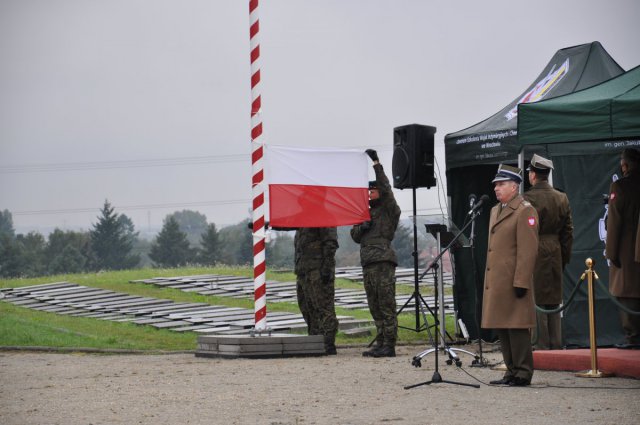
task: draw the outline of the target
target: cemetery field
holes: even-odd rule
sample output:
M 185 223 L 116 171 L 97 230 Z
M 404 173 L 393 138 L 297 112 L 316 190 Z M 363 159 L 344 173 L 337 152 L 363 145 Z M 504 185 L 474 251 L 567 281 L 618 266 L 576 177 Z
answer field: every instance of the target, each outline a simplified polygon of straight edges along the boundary
M 71 349 L 78 348 L 120 351 L 190 351 L 195 349 L 198 334 L 194 332 L 178 332 L 127 322 L 117 322 L 87 317 L 76 317 L 31 309 L 0 300 L 0 347 L 50 347 Z M 132 281 L 161 277 L 218 275 L 252 277 L 251 268 L 217 267 L 213 268 L 146 269 L 41 277 L 28 279 L 12 279 L 0 280 L 0 290 L 7 288 L 16 288 L 60 282 L 71 282 L 84 287 L 97 288 L 140 297 L 168 300 L 178 303 L 198 303 L 231 308 L 253 309 L 253 301 L 251 297 L 235 298 L 212 295 L 203 295 L 155 285 L 136 283 Z M 296 302 L 271 302 L 267 299 L 269 313 L 300 313 Z M 349 336 L 340 331 L 337 341 L 338 345 L 354 345 L 368 343 L 372 337 L 366 335 Z M 337 315 L 351 316 L 355 320 L 372 320 L 367 309 L 347 309 L 336 307 Z M 399 340 L 403 342 L 420 342 L 426 338 L 425 334 L 401 329 L 399 333 Z M 293 273 L 267 271 L 267 281 L 294 282 L 296 277 Z M 345 290 L 363 290 L 362 283 L 337 278 L 335 287 Z M 415 318 L 412 307 L 398 317 L 402 327 L 415 328 Z M 398 294 L 411 294 L 412 287 L 398 284 Z M 453 325 L 448 318 L 448 328 Z

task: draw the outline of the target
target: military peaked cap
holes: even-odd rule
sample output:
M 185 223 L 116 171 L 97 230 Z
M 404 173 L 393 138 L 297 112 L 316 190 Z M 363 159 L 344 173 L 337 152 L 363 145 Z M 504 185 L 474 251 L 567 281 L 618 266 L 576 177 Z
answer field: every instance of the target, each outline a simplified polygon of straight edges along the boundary
M 536 154 L 534 154 L 532 158 L 529 166 L 526 170 L 542 173 L 548 173 L 554 169 L 552 161 L 541 156 Z
M 501 181 L 510 181 L 508 180 L 514 181 L 519 184 L 523 182 L 522 181 L 521 171 L 519 168 L 510 166 L 504 164 L 500 164 L 497 173 L 495 177 L 492 181 L 493 183 Z

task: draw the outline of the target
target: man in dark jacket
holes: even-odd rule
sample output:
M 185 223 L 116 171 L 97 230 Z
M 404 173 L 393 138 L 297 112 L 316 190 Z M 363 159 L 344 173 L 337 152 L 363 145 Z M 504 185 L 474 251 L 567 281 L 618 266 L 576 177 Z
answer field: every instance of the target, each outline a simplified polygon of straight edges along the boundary
M 534 153 L 528 171 L 528 177 L 532 187 L 524 194 L 524 198 L 531 203 L 538 213 L 539 221 L 539 236 L 538 255 L 534 272 L 534 300 L 539 307 L 548 310 L 557 309 L 562 302 L 562 277 L 563 269 L 570 260 L 573 238 L 573 227 L 571 211 L 568 198 L 565 193 L 555 189 L 549 184 L 548 179 L 553 167 L 553 162 Z M 549 314 L 537 312 L 538 331 L 536 349 L 562 349 L 561 320 L 560 313 Z
M 336 317 L 334 300 L 335 294 L 335 253 L 338 247 L 337 232 L 335 227 L 329 228 L 299 228 L 296 232 L 294 239 L 295 257 L 295 271 L 297 278 L 297 295 L 299 307 L 307 325 L 309 335 L 324 335 L 326 354 L 336 354 L 335 339 L 338 328 L 338 321 Z
M 640 266 L 636 251 L 638 232 L 638 220 L 640 213 L 640 151 L 629 148 L 623 151 L 621 157 L 621 166 L 623 177 L 612 183 L 610 188 L 607 224 L 606 255 L 610 262 L 609 277 L 609 289 L 611 294 L 617 297 L 618 301 L 630 310 L 640 311 Z M 627 343 L 618 348 L 640 348 L 640 316 L 629 314 L 621 309 L 620 314 Z
M 376 176 L 376 182 L 370 182 L 369 196 L 371 221 L 352 226 L 351 233 L 352 238 L 355 242 L 360 244 L 360 257 L 363 268 L 364 284 L 370 311 L 375 323 L 377 331 L 376 341 L 372 349 L 364 352 L 362 356 L 383 357 L 395 357 L 395 348 L 398 326 L 396 312 L 395 285 L 395 271 L 397 264 L 396 255 L 391 245 L 399 220 L 401 212 L 393 194 L 391 186 L 375 151 L 369 148 L 366 152 L 372 160 Z

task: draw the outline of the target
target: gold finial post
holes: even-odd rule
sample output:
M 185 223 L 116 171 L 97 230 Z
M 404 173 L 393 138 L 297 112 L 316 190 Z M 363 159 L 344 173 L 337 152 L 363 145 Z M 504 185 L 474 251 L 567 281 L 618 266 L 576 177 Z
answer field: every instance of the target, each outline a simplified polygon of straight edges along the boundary
M 593 267 L 595 264 L 592 258 L 587 258 L 585 262 L 587 269 L 585 273 L 587 277 L 588 285 L 589 328 L 590 332 L 590 343 L 591 365 L 591 371 L 576 373 L 576 376 L 590 378 L 600 378 L 612 376 L 612 374 L 599 371 L 597 364 L 597 346 L 595 320 L 595 298 L 593 282 L 593 278 L 595 274 Z

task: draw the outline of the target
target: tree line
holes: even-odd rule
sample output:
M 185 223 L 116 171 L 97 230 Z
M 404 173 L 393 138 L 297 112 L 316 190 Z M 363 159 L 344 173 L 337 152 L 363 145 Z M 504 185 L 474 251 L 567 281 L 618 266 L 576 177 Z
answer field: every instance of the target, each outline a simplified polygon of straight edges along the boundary
M 247 218 L 236 224 L 219 229 L 214 223 L 208 223 L 206 216 L 198 212 L 189 210 L 176 211 L 166 216 L 161 230 L 152 241 L 141 239 L 131 219 L 124 214 L 117 213 L 112 205 L 106 200 L 94 224 L 89 231 L 64 231 L 57 228 L 46 237 L 38 232 L 16 234 L 11 213 L 7 210 L 0 211 L 0 277 L 33 277 L 59 274 L 132 269 L 148 266 L 158 267 L 205 266 L 221 265 L 240 266 L 249 266 L 253 263 L 252 234 L 248 226 L 251 220 Z M 268 238 L 266 253 L 267 265 L 271 268 L 292 269 L 294 265 L 293 232 L 279 232 L 271 231 Z M 336 256 L 337 266 L 359 266 L 359 246 L 352 241 L 349 234 L 350 226 L 345 226 L 338 229 L 340 247 Z M 409 227 L 399 226 L 393 244 L 398 256 L 401 267 L 413 267 L 413 256 L 412 234 Z

